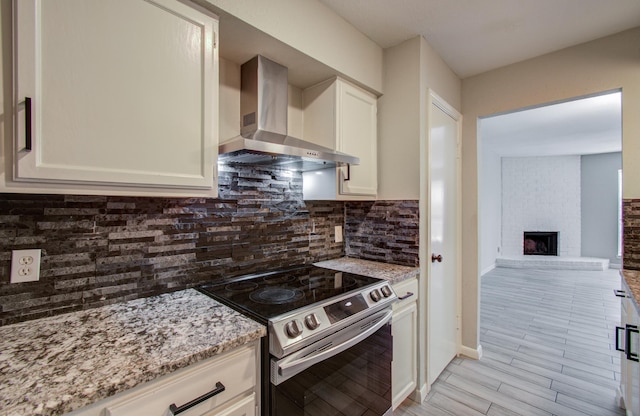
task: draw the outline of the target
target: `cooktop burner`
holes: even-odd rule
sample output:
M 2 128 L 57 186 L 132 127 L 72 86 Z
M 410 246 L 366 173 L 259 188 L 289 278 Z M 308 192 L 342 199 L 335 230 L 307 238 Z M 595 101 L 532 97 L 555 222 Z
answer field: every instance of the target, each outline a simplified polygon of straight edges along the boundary
M 225 290 L 229 291 L 230 292 L 251 292 L 255 290 L 258 286 L 258 284 L 256 283 L 239 281 L 241 282 L 237 282 L 229 283 L 229 284 L 225 286 Z
M 249 297 L 252 301 L 263 304 L 281 304 L 294 302 L 300 299 L 304 298 L 304 293 L 302 290 L 283 287 L 263 287 L 250 293 Z
M 275 317 L 318 302 L 380 282 L 379 279 L 312 266 L 305 266 L 297 268 L 280 271 L 238 277 L 219 282 L 213 282 L 199 287 L 200 291 L 233 308 L 242 311 L 255 319 L 264 323 Z

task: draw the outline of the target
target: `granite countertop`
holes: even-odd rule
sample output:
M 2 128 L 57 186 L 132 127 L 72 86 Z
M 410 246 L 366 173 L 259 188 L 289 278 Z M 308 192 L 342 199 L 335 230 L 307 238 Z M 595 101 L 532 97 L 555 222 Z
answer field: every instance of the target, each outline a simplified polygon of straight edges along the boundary
M 78 312 L 0 327 L 0 415 L 58 415 L 80 408 L 168 373 L 260 338 L 266 334 L 266 328 L 193 289 L 181 291 Z
M 639 314 L 640 312 L 640 271 L 622 269 L 621 274 L 628 287 L 629 291 L 631 295 L 630 297 L 633 301 L 633 302 Z
M 403 266 L 373 261 L 344 257 L 342 258 L 314 263 L 314 265 L 344 272 L 348 272 L 388 280 L 392 285 L 415 276 L 419 273 L 420 269 L 416 267 Z

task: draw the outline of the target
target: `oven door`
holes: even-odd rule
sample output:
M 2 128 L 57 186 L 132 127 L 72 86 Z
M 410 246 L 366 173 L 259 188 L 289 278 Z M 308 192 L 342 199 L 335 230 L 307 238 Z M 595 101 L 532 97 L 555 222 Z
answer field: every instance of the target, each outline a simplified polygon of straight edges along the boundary
M 391 309 L 385 309 L 374 314 L 315 343 L 281 359 L 271 358 L 271 382 L 270 387 L 271 405 L 270 416 L 284 416 L 343 415 L 348 416 L 371 415 L 391 415 L 391 364 L 392 360 Z

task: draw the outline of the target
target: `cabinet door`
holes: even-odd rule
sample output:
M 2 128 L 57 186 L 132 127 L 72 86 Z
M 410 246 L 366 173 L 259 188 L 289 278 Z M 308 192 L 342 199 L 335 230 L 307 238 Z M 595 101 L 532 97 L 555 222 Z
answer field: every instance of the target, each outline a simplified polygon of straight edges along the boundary
M 416 360 L 417 356 L 417 341 L 416 337 L 417 327 L 417 307 L 416 302 L 412 302 L 407 306 L 394 312 L 392 325 L 393 343 L 392 384 L 392 400 L 394 410 L 410 393 L 415 390 L 417 383 L 417 364 Z
M 620 392 L 623 397 L 625 407 L 629 405 L 628 400 L 628 393 L 627 389 L 629 384 L 629 370 L 630 366 L 626 359 L 626 354 L 623 350 L 620 354 L 621 371 L 620 384 Z M 629 323 L 629 318 L 627 312 L 628 299 L 625 297 L 621 297 L 621 328 L 625 328 L 626 324 Z M 615 337 L 619 339 L 620 344 L 615 347 L 625 349 L 625 343 L 624 334 L 616 332 Z M 622 286 L 624 288 L 624 282 Z
M 628 360 L 625 355 L 622 362 L 622 366 L 626 364 L 627 370 L 627 380 L 626 405 L 627 413 L 636 416 L 640 416 L 640 363 L 636 361 Z M 638 326 L 640 325 L 640 321 L 637 310 L 631 299 L 627 299 L 627 318 L 628 324 Z M 640 340 L 637 333 L 628 333 L 630 340 L 630 349 L 634 354 L 640 352 Z
M 343 195 L 366 195 L 375 196 L 377 192 L 377 101 L 375 97 L 349 84 L 339 81 L 338 88 L 338 119 L 337 150 L 360 158 L 360 165 L 340 168 L 339 182 L 340 186 L 339 192 Z
M 39 182 L 65 182 L 205 189 L 213 189 L 217 151 L 217 111 L 218 63 L 216 41 L 217 21 L 215 17 L 176 0 L 15 0 L 14 5 L 16 18 L 14 32 L 15 52 L 15 179 Z M 30 120 L 26 106 L 27 96 L 30 100 Z M 31 130 L 31 144 L 27 143 L 28 130 Z
M 417 348 L 418 344 L 417 335 L 417 313 L 418 283 L 417 279 L 413 278 L 394 285 L 393 289 L 400 300 L 394 306 L 392 323 L 393 345 L 392 380 L 392 401 L 394 410 L 417 388 Z

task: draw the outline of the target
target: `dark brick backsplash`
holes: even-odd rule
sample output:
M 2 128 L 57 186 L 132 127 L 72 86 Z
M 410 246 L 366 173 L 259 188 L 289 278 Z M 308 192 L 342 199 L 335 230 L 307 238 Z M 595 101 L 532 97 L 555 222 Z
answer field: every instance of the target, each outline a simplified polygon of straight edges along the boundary
M 302 175 L 267 167 L 225 166 L 219 170 L 219 198 L 166 198 L 21 194 L 0 194 L 0 325 L 105 305 L 187 288 L 212 280 L 261 271 L 295 266 L 348 255 L 353 257 L 413 266 L 417 265 L 418 201 L 362 202 L 302 201 Z M 39 282 L 10 284 L 11 249 L 42 248 L 41 274 Z M 334 242 L 335 225 L 345 225 L 345 245 Z
M 265 270 L 294 266 L 344 256 L 343 243 L 334 243 L 334 226 L 344 224 L 344 203 L 327 201 L 309 202 L 302 201 L 302 178 L 300 174 L 268 168 L 225 166 L 219 173 L 219 198 L 163 198 L 16 194 L 0 194 L 0 325 L 124 301 L 195 286 L 206 281 Z M 42 248 L 41 275 L 39 282 L 9 284 L 11 249 Z
M 385 201 L 347 202 L 345 206 L 346 226 L 345 230 L 346 256 L 415 267 L 418 267 L 419 228 L 419 209 L 417 200 L 404 200 L 402 201 Z
M 625 269 L 640 270 L 640 199 L 623 199 L 623 266 Z

